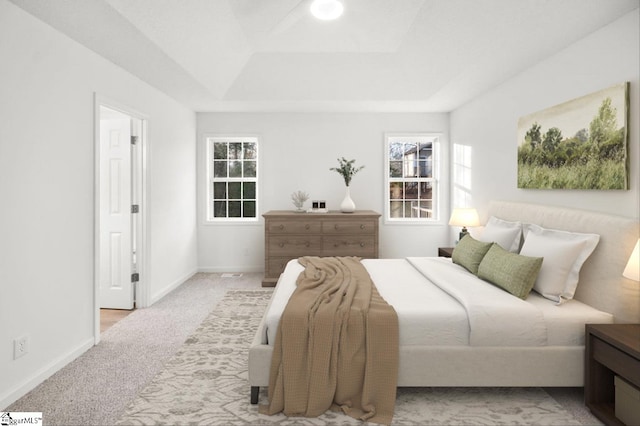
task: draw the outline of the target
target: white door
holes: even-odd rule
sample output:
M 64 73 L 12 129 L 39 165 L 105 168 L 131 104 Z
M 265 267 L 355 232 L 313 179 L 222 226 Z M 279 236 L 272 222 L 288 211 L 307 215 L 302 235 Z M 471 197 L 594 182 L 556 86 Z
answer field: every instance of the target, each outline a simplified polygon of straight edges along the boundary
M 100 201 L 99 262 L 100 304 L 101 308 L 124 309 L 132 309 L 134 305 L 134 291 L 132 281 L 132 236 L 131 189 L 132 185 L 131 160 L 131 118 L 125 114 L 100 106 L 100 156 L 99 193 Z

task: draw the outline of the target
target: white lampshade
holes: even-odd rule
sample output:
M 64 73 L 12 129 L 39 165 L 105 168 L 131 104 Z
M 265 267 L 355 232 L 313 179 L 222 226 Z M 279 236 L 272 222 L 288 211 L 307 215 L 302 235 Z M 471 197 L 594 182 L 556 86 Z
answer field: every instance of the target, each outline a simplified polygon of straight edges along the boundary
M 311 13 L 317 18 L 321 20 L 332 20 L 336 19 L 341 16 L 344 10 L 344 6 L 340 1 L 336 0 L 314 0 L 310 7 Z
M 624 270 L 623 275 L 628 278 L 636 281 L 640 281 L 640 248 L 639 250 L 640 242 L 640 238 L 635 246 L 633 251 Z
M 466 227 L 467 226 L 480 226 L 479 217 L 476 208 L 454 208 L 449 221 L 449 225 Z

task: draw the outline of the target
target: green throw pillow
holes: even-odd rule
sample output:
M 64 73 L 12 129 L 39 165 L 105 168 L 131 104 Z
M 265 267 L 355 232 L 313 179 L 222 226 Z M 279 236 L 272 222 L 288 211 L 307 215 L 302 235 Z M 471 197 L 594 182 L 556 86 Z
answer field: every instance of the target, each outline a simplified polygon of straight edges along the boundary
M 459 264 L 477 276 L 479 266 L 484 256 L 491 247 L 493 243 L 489 242 L 483 242 L 476 240 L 468 234 L 461 239 L 455 247 L 452 253 L 452 259 L 453 263 Z
M 522 299 L 527 297 L 533 287 L 541 267 L 543 261 L 543 257 L 533 257 L 525 256 L 509 252 L 505 250 L 497 244 L 493 244 L 484 257 L 481 262 L 478 269 L 478 277 L 491 283 L 501 288 Z

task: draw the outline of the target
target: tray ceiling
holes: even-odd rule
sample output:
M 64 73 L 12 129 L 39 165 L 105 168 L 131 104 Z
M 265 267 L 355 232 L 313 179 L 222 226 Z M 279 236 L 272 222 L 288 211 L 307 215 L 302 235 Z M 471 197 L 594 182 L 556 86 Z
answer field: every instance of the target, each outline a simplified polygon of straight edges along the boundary
M 340 19 L 331 22 L 315 20 L 308 11 L 309 0 L 10 0 L 15 4 L 196 111 L 411 111 L 448 112 L 638 7 L 639 0 L 343 0 L 345 11 Z

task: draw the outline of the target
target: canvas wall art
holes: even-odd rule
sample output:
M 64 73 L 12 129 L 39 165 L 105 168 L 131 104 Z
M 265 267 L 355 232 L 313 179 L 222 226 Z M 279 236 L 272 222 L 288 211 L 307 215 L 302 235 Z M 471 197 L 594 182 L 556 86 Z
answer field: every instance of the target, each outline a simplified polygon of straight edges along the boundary
M 629 189 L 628 138 L 629 83 L 623 83 L 608 88 L 520 118 L 518 122 L 518 188 L 624 190 Z

